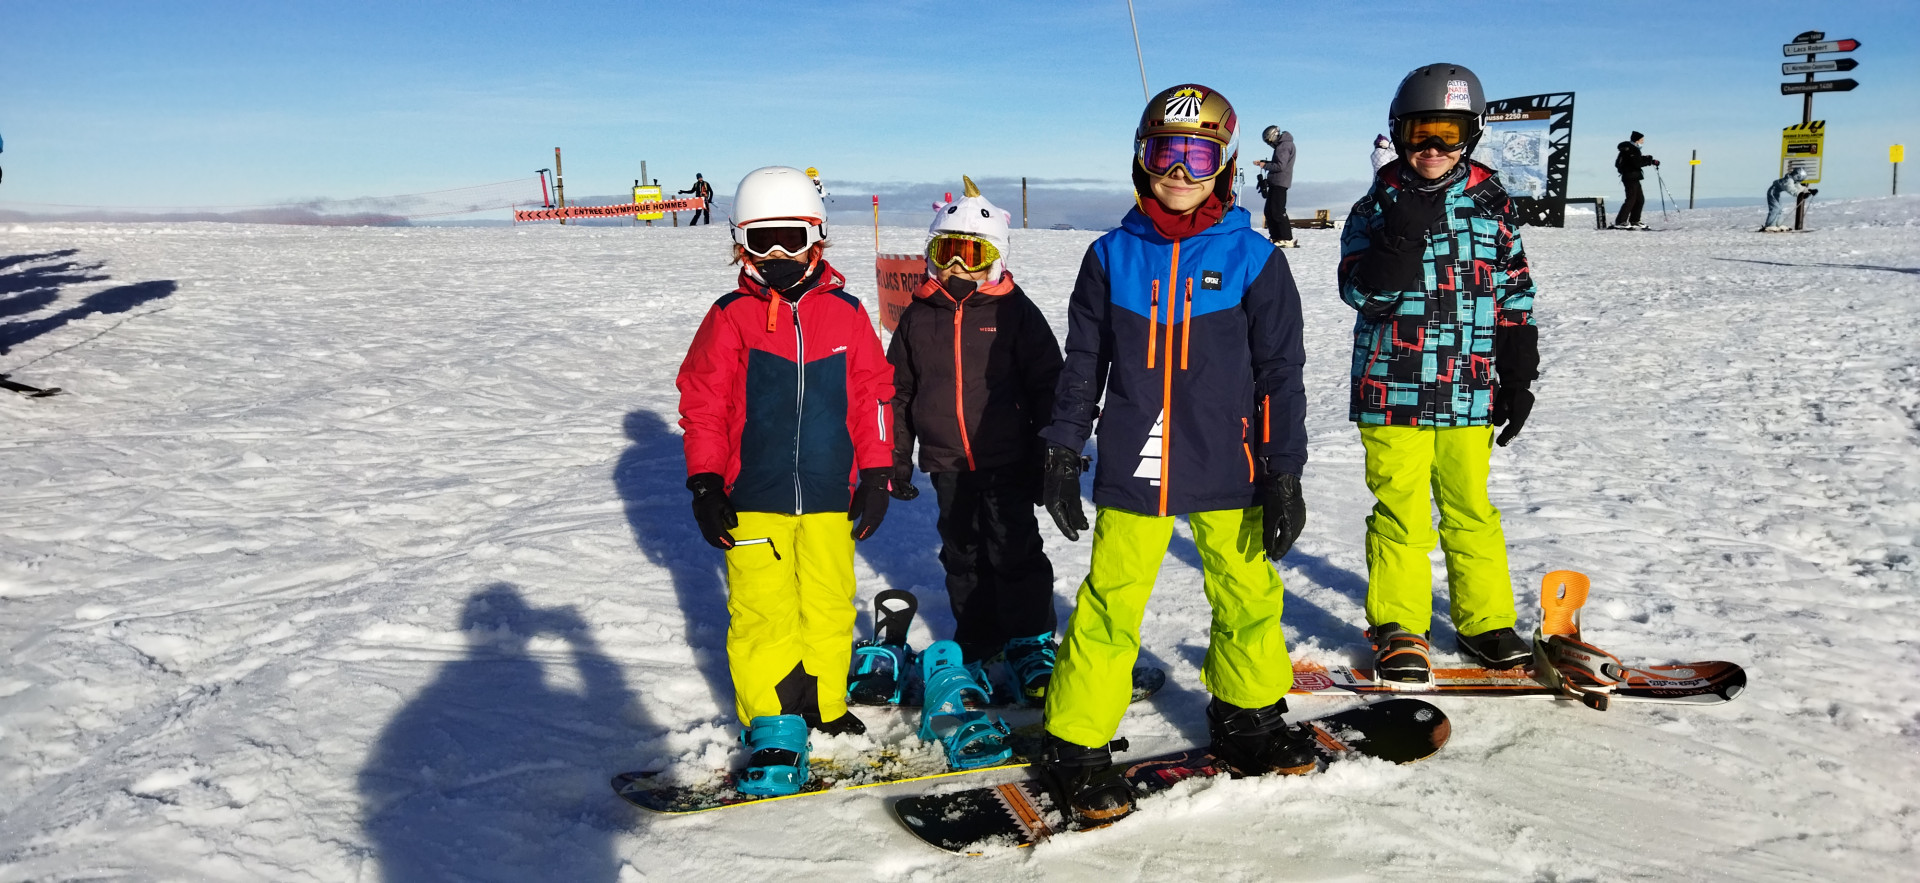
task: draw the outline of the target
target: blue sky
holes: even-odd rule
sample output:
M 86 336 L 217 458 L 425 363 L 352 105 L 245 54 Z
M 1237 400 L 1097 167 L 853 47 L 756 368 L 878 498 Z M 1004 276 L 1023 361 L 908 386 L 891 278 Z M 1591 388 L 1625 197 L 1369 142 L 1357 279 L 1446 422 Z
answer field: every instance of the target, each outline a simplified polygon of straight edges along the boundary
M 844 201 L 881 183 L 956 187 L 959 176 L 1048 179 L 1107 189 L 1125 187 L 1132 130 L 1143 100 L 1124 3 L 852 2 L 834 4 L 699 2 L 121 2 L 12 0 L 0 36 L 1 205 L 229 206 L 412 193 L 526 177 L 530 200 L 538 196 L 532 173 L 564 146 L 570 195 L 619 193 L 639 175 L 640 160 L 675 190 L 703 171 L 726 194 L 749 169 L 766 164 L 817 165 Z M 1920 144 L 1920 2 L 1845 2 L 1212 3 L 1136 0 L 1148 79 L 1155 89 L 1190 79 L 1217 87 L 1234 101 L 1251 136 L 1270 121 L 1296 134 L 1301 184 L 1358 182 L 1393 88 L 1411 66 L 1443 59 L 1473 66 L 1494 98 L 1559 90 L 1577 92 L 1572 193 L 1618 198 L 1613 146 L 1636 128 L 1663 162 L 1668 188 L 1685 200 L 1688 150 L 1701 151 L 1701 197 L 1758 197 L 1776 172 L 1780 127 L 1799 122 L 1800 100 L 1778 95 L 1780 44 L 1808 28 L 1862 40 L 1859 91 L 1815 100 L 1829 132 L 1825 196 L 1885 194 L 1890 143 Z

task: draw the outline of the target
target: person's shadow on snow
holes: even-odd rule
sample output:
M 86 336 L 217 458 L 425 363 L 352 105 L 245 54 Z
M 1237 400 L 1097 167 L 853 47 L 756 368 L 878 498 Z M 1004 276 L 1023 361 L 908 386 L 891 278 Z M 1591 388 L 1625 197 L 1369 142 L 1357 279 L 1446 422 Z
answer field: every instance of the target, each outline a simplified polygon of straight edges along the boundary
M 668 571 L 685 620 L 685 634 L 693 652 L 696 668 L 705 680 L 716 708 L 730 712 L 735 705 L 725 643 L 728 619 L 723 553 L 711 547 L 701 536 L 690 507 L 690 493 L 685 489 L 686 471 L 681 436 L 672 432 L 666 419 L 650 411 L 633 411 L 626 415 L 624 428 L 632 444 L 619 458 L 612 477 L 637 545 L 652 563 Z
M 616 881 L 622 868 L 613 848 L 616 836 L 634 827 L 634 813 L 614 796 L 608 782 L 623 761 L 630 761 L 635 732 L 649 725 L 615 662 L 602 654 L 581 616 L 571 607 L 530 608 L 513 585 L 500 582 L 470 596 L 460 623 L 469 643 L 465 658 L 450 663 L 385 727 L 358 778 L 365 832 L 385 883 L 455 880 L 525 880 Z
M 65 286 L 108 280 L 109 276 L 96 273 L 102 265 L 66 261 L 54 262 L 78 253 L 74 248 L 50 252 L 0 256 L 0 318 L 27 317 L 55 304 Z M 74 322 L 97 314 L 108 315 L 126 313 L 147 303 L 173 295 L 179 286 L 172 280 L 155 280 L 108 288 L 92 294 L 58 312 L 0 322 L 0 355 L 11 351 L 13 347 Z

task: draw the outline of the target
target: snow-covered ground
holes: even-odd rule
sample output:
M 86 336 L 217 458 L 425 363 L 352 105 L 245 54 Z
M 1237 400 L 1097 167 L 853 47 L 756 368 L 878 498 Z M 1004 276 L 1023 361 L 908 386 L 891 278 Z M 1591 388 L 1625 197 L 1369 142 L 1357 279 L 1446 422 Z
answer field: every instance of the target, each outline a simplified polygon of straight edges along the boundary
M 1410 768 L 1355 761 L 1310 779 L 1213 781 L 1150 802 L 1125 825 L 985 858 L 959 859 L 920 845 L 893 821 L 885 804 L 917 786 L 862 791 L 682 818 L 652 817 L 619 803 L 605 784 L 620 769 L 718 767 L 734 759 L 719 556 L 699 540 L 686 507 L 672 377 L 702 312 L 731 282 L 724 228 L 345 229 L 208 225 L 22 225 L 0 230 L 0 371 L 70 392 L 47 400 L 0 394 L 0 880 L 248 880 L 1157 879 L 1740 880 L 1912 879 L 1920 810 L 1920 198 L 1816 203 L 1812 234 L 1759 236 L 1757 209 L 1701 210 L 1647 234 L 1528 228 L 1544 332 L 1539 405 L 1519 442 L 1495 452 L 1494 500 L 1506 511 L 1516 591 L 1528 597 L 1545 571 L 1572 567 L 1594 577 L 1587 634 L 1630 660 L 1730 659 L 1750 668 L 1751 689 L 1733 704 L 1712 709 L 1437 699 L 1456 723 L 1442 754 Z M 1361 448 L 1346 415 L 1350 313 L 1332 290 L 1337 231 L 1304 231 L 1292 259 L 1309 320 L 1310 525 L 1284 566 L 1296 655 L 1340 663 L 1364 654 Z M 1169 689 L 1131 712 L 1122 731 L 1144 752 L 1205 740 L 1198 665 L 1208 619 L 1191 541 L 1177 537 L 1144 629 L 1146 653 L 1172 673 Z M 929 493 L 860 548 L 861 594 L 911 587 L 925 599 L 916 645 L 949 630 Z M 1016 231 L 1012 267 L 1057 324 L 1089 232 Z M 848 227 L 832 256 L 871 300 L 870 232 Z M 1089 553 L 1049 532 L 1064 612 Z M 828 742 L 828 754 L 910 737 L 910 718 L 874 710 L 874 736 Z M 916 230 L 886 229 L 887 251 L 913 249 Z M 1295 713 L 1322 714 L 1344 703 L 1307 697 Z

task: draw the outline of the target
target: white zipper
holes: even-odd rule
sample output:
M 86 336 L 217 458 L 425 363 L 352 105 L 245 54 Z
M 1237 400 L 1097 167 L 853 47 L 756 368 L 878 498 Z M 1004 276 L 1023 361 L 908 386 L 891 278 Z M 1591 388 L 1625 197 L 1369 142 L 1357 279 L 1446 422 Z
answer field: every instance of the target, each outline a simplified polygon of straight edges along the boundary
M 803 507 L 802 487 L 800 475 L 800 455 L 804 398 L 804 344 L 798 308 L 798 299 L 790 302 L 795 327 L 797 380 L 796 389 L 796 416 L 794 462 L 795 516 L 801 515 Z M 777 292 L 773 296 L 780 296 Z

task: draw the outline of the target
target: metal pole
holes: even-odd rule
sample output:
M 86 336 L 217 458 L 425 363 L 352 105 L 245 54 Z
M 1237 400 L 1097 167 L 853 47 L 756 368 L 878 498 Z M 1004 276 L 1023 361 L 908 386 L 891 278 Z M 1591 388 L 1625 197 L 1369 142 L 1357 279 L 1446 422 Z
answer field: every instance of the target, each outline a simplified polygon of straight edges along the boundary
M 564 200 L 564 188 L 561 161 L 561 149 L 556 147 L 555 183 L 556 199 L 559 208 L 563 210 L 566 206 Z M 566 225 L 566 220 L 564 216 L 558 220 L 562 225 Z
M 1027 179 L 1024 175 L 1022 178 L 1022 229 L 1028 228 L 1028 188 Z M 1897 163 L 1895 169 L 1895 190 L 1897 196 Z
M 1697 149 L 1692 151 L 1690 166 L 1689 200 L 1688 209 L 1690 210 L 1694 209 L 1698 162 Z
M 1129 17 L 1136 49 L 1136 56 L 1140 71 L 1143 90 L 1143 98 L 1151 101 L 1151 94 L 1147 84 L 1147 79 L 1144 69 L 1144 62 L 1138 35 L 1137 20 L 1135 16 L 1132 0 L 1128 0 Z
M 1898 191 L 1898 177 L 1899 163 L 1893 163 L 1892 186 L 1892 195 L 1897 197 Z
M 1796 199 L 1794 230 L 1805 230 L 1806 199 Z M 1812 123 L 1812 112 L 1813 94 L 1810 90 L 1804 96 L 1802 126 Z M 1812 84 L 1815 78 L 1813 72 L 1808 72 L 1805 76 L 1805 82 Z M 1808 62 L 1814 62 L 1815 54 L 1809 53 L 1805 57 Z

